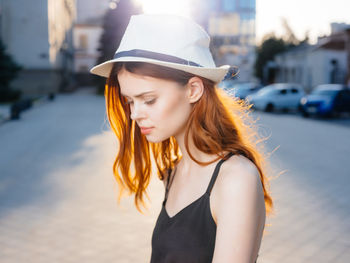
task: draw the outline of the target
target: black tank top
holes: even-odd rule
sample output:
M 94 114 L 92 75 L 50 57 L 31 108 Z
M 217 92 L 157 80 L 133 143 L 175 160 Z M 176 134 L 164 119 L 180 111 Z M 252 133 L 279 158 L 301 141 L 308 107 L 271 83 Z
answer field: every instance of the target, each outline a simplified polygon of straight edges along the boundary
M 155 225 L 152 236 L 152 246 L 151 263 L 211 263 L 214 251 L 216 234 L 216 224 L 211 214 L 209 200 L 210 194 L 220 169 L 221 165 L 225 160 L 234 154 L 230 152 L 226 157 L 218 162 L 216 166 L 206 192 L 196 200 L 185 207 L 172 217 L 168 216 L 165 206 L 169 190 L 169 175 L 167 182 L 165 195 L 161 211 Z

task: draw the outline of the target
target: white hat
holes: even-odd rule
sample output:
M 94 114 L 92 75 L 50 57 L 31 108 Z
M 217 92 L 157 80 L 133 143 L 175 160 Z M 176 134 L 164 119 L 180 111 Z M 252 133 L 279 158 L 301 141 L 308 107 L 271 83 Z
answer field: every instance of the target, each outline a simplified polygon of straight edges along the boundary
M 112 59 L 102 63 L 94 67 L 90 70 L 91 73 L 108 78 L 114 62 L 123 62 L 127 61 L 140 62 L 146 62 L 185 71 L 212 80 L 217 83 L 223 79 L 231 66 L 227 65 L 216 67 L 211 53 L 209 49 L 210 38 L 203 28 L 193 21 L 187 18 L 175 15 L 147 14 L 140 15 L 132 15 L 117 51 Z

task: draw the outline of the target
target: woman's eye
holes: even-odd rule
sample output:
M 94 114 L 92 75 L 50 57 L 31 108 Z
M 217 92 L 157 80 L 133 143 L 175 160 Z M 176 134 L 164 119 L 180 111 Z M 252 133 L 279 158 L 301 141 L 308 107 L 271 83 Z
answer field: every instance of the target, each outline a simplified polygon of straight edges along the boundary
M 145 104 L 146 104 L 150 105 L 155 103 L 156 99 L 151 99 L 153 100 L 146 101 Z

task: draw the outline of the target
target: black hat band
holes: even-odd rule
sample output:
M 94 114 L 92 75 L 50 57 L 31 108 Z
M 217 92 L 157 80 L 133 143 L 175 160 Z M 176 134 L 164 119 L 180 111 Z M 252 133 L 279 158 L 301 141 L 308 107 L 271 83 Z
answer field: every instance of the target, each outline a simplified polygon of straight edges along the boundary
M 199 67 L 204 67 L 194 62 L 190 61 L 174 56 L 164 54 L 145 50 L 138 49 L 134 49 L 132 50 L 119 52 L 114 55 L 114 59 L 116 59 L 122 57 L 140 57 L 158 60 L 161 61 L 179 64 L 192 66 Z

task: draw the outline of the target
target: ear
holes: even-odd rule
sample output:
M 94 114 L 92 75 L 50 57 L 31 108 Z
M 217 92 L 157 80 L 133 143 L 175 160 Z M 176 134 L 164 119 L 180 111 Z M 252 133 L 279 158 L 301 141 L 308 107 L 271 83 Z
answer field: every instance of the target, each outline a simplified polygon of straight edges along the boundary
M 187 86 L 187 97 L 190 103 L 194 103 L 198 101 L 201 97 L 204 91 L 204 85 L 202 80 L 198 77 L 192 77 L 188 82 L 186 86 Z

